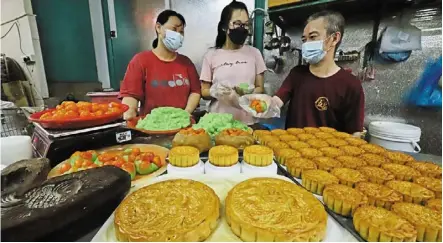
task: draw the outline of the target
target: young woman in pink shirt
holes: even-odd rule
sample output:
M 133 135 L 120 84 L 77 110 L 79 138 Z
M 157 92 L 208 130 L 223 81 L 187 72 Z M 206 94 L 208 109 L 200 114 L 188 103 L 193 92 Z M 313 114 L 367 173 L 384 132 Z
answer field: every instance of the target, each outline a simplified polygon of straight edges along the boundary
M 202 94 L 203 98 L 211 100 L 209 111 L 217 113 L 228 113 L 233 114 L 235 119 L 239 120 L 249 125 L 255 123 L 255 119 L 238 106 L 238 96 L 233 89 L 242 83 L 246 83 L 254 87 L 254 93 L 263 93 L 264 89 L 264 74 L 266 67 L 262 56 L 259 50 L 244 43 L 249 33 L 249 15 L 246 5 L 241 2 L 233 1 L 223 9 L 218 27 L 218 33 L 216 40 L 215 47 L 210 49 L 204 56 L 200 78 L 202 82 Z M 223 84 L 223 91 L 211 89 L 211 85 Z M 215 96 L 220 98 L 220 92 L 226 96 L 222 99 L 218 100 L 213 97 Z

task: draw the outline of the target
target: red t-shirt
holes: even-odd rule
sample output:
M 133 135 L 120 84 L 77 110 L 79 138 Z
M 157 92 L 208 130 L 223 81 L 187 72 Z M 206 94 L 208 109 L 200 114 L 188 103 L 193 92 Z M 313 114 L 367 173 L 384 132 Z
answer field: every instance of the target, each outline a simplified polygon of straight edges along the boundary
M 188 57 L 178 54 L 175 60 L 171 62 L 162 61 L 151 51 L 145 51 L 135 55 L 128 65 L 126 73 L 122 84 L 120 88 L 120 97 L 133 97 L 141 102 L 141 116 L 150 113 L 152 109 L 165 106 L 185 109 L 187 104 L 188 98 L 191 93 L 201 94 L 201 86 L 198 74 L 194 65 Z
M 354 76 L 341 68 L 336 74 L 326 78 L 320 78 L 313 75 L 309 70 L 309 66 L 300 66 L 293 68 L 276 94 L 285 104 L 289 100 L 289 108 L 286 120 L 286 128 L 296 127 L 300 128 L 305 127 L 316 127 L 325 126 L 334 128 L 340 131 L 349 133 L 360 132 L 363 130 L 364 115 L 364 104 L 365 100 L 361 82 Z

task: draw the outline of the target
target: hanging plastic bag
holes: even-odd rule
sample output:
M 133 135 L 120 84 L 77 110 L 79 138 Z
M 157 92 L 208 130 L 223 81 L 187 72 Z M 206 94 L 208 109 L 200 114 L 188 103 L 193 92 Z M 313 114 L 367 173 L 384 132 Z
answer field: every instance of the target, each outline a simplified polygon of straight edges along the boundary
M 410 105 L 422 107 L 436 107 L 441 108 L 442 104 L 442 90 L 439 84 L 442 74 L 442 55 L 438 59 L 430 61 L 427 63 L 421 76 L 417 81 L 413 88 L 410 90 L 406 96 L 405 102 Z
M 264 94 L 252 94 L 248 95 L 240 96 L 239 103 L 242 109 L 250 114 L 254 117 L 259 118 L 279 118 L 281 110 L 276 102 L 274 102 L 271 96 Z

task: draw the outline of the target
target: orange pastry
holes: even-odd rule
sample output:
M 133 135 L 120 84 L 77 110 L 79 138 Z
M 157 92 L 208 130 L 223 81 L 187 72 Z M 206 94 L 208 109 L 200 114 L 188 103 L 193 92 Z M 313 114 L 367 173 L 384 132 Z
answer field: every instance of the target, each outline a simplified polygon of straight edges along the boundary
M 412 161 L 414 162 L 409 162 L 405 164 L 417 170 L 424 176 L 433 177 L 439 179 L 441 179 L 442 175 L 442 168 L 439 166 L 431 162 L 424 162 Z
M 172 148 L 169 153 L 169 163 L 174 166 L 181 167 L 191 167 L 197 164 L 200 160 L 200 155 L 199 157 L 200 152 L 196 147 L 186 146 L 179 146 Z
M 245 148 L 243 153 L 244 161 L 249 164 L 255 166 L 268 166 L 272 164 L 273 160 L 273 151 L 269 148 L 264 146 L 258 145 L 253 145 Z
M 299 139 L 296 136 L 288 134 L 284 135 L 279 136 L 279 139 L 283 142 L 296 141 Z
M 319 151 L 320 151 L 325 155 L 323 156 L 334 158 L 345 155 L 345 152 L 337 148 L 331 147 L 324 147 L 319 149 Z
M 230 129 L 225 129 L 223 130 L 215 136 L 215 145 L 226 145 L 234 147 L 240 150 L 244 149 L 247 146 L 252 145 L 256 142 L 250 132 L 245 131 L 241 129 L 233 128 L 228 128 Z
M 435 194 L 432 191 L 425 188 L 417 184 L 411 182 L 394 180 L 386 183 L 386 186 L 401 193 L 403 195 L 404 199 L 405 202 L 409 202 L 419 204 L 421 204 L 427 200 L 435 198 Z
M 265 135 L 260 138 L 259 139 L 259 143 L 262 145 L 267 145 L 269 142 L 280 141 L 279 137 L 271 135 Z
M 349 216 L 353 215 L 356 209 L 361 206 L 367 205 L 368 199 L 366 195 L 361 192 L 350 187 L 343 185 L 334 184 L 326 186 L 323 192 L 323 200 L 325 205 L 330 209 L 336 213 L 343 216 Z
M 328 157 L 316 157 L 312 159 L 317 165 L 318 169 L 323 170 L 330 172 L 335 168 L 338 168 L 342 166 L 342 164 L 338 161 L 332 158 Z
M 286 130 L 288 131 L 287 132 L 292 135 L 296 135 L 295 136 L 302 133 L 306 133 L 305 132 L 302 128 L 290 128 Z
M 413 182 L 424 187 L 434 192 L 436 198 L 441 198 L 442 196 L 442 181 L 443 180 L 430 177 L 415 177 Z
M 274 152 L 279 149 L 285 148 L 289 148 L 289 145 L 283 142 L 279 141 L 274 141 L 272 142 L 268 142 L 266 146 L 272 149 Z
M 333 184 L 339 184 L 339 180 L 333 175 L 323 170 L 307 170 L 303 172 L 302 177 L 302 184 L 307 190 L 319 195 L 322 195 L 325 187 L 326 186 Z
M 289 173 L 293 176 L 297 178 L 301 178 L 304 171 L 317 169 L 316 163 L 313 161 L 309 159 L 303 158 L 289 158 L 286 162 L 286 166 L 288 170 Z
M 403 198 L 402 194 L 388 187 L 381 185 L 373 183 L 367 182 L 361 182 L 356 184 L 355 188 L 363 193 L 368 197 L 368 201 L 369 205 L 380 207 L 390 210 L 393 204 L 398 202 L 402 202 Z
M 296 158 L 301 157 L 301 154 L 295 150 L 290 148 L 284 148 L 280 149 L 277 149 L 275 152 L 275 156 L 277 160 L 280 164 L 285 165 L 287 160 L 291 158 Z
M 358 146 L 362 145 L 367 144 L 367 141 L 364 140 L 360 138 L 352 137 L 347 138 L 343 139 L 347 142 L 348 142 L 349 145 L 354 146 Z
M 314 134 L 317 138 L 324 140 L 327 139 L 334 138 L 334 137 L 331 133 L 325 132 L 318 132 Z
M 339 149 L 343 150 L 347 155 L 354 156 L 358 156 L 364 153 L 364 150 L 360 149 L 359 147 L 348 145 L 344 146 L 339 147 Z
M 253 136 L 255 140 L 260 140 L 260 138 L 267 135 L 271 135 L 271 132 L 268 130 L 256 130 L 253 132 Z
M 324 140 L 332 147 L 336 147 L 337 148 L 339 147 L 348 145 L 349 144 L 345 141 L 341 139 L 335 138 L 332 138 Z
M 304 142 L 298 141 L 291 141 L 287 143 L 289 144 L 288 145 L 293 149 L 297 150 L 303 148 L 309 148 L 310 146 L 310 145 Z
M 344 139 L 352 137 L 352 135 L 344 132 L 333 132 L 335 133 L 331 133 L 337 138 Z
M 358 146 L 366 152 L 366 153 L 379 154 L 383 154 L 387 152 L 388 151 L 384 148 L 378 145 L 372 144 L 365 144 Z
M 394 163 L 405 165 L 408 161 L 409 162 L 415 161 L 415 159 L 411 156 L 404 153 L 398 152 L 387 152 L 383 154 Z
M 309 158 L 313 158 L 323 156 L 323 153 L 316 149 L 312 148 L 302 148 L 297 150 L 301 153 L 302 157 Z
M 377 154 L 370 153 L 366 153 L 361 155 L 358 157 L 362 159 L 370 166 L 380 167 L 383 164 L 387 163 L 391 163 L 391 161 L 385 157 L 381 155 Z
M 408 166 L 392 163 L 381 164 L 381 168 L 393 174 L 397 180 L 412 181 L 414 177 L 420 177 L 421 175 L 418 171 Z
M 238 153 L 238 149 L 235 148 L 231 146 L 223 145 L 218 145 L 220 146 L 215 146 L 209 150 L 209 162 L 215 166 L 226 167 L 232 166 L 238 163 L 239 158 Z
M 366 166 L 364 167 L 356 168 L 364 175 L 365 175 L 368 180 L 368 181 L 379 184 L 384 184 L 388 181 L 394 180 L 395 176 L 391 173 L 383 169 L 376 167 L 370 166 Z
M 302 134 L 298 134 L 297 137 L 300 141 L 307 141 L 311 139 L 315 139 L 316 138 L 313 134 L 303 133 Z
M 318 133 L 316 132 L 320 132 L 322 131 L 318 128 L 314 127 L 306 127 L 302 129 L 307 133 L 312 134 Z
M 336 129 L 328 127 L 319 127 L 319 131 L 320 130 L 323 132 L 332 133 L 337 131 Z
M 320 139 L 309 139 L 311 140 L 307 140 L 306 143 L 307 143 L 313 148 L 317 148 L 317 149 L 325 147 L 328 147 L 329 146 L 328 143 Z
M 288 134 L 287 131 L 286 131 L 282 129 L 273 129 L 275 130 L 271 130 L 271 134 L 275 136 L 279 136 L 283 135 Z
M 343 167 L 353 169 L 357 169 L 361 167 L 366 166 L 367 164 L 366 162 L 362 160 L 357 157 L 351 156 L 340 156 L 335 158 L 341 162 Z
M 341 184 L 351 187 L 355 187 L 356 184 L 360 182 L 367 181 L 366 177 L 360 172 L 357 170 L 355 170 L 347 168 L 334 168 L 331 173 L 339 179 Z
M 440 198 L 436 199 L 431 199 L 427 201 L 425 205 L 429 208 L 440 213 L 441 215 L 442 213 L 442 199 Z

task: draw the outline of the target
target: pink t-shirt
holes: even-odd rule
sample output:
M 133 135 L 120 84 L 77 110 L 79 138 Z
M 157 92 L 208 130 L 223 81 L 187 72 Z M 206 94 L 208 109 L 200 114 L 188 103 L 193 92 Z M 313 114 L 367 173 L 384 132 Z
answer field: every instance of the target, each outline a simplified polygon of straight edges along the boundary
M 233 87 L 242 83 L 255 84 L 256 75 L 260 74 L 267 70 L 262 56 L 259 50 L 249 45 L 244 45 L 243 47 L 237 50 L 211 49 L 205 54 L 201 70 L 200 80 L 213 83 L 219 82 L 228 83 Z M 233 114 L 235 119 L 243 122 L 249 125 L 255 123 L 255 119 L 243 110 L 216 101 L 212 101 L 209 108 L 209 112 L 222 113 L 229 113 Z

